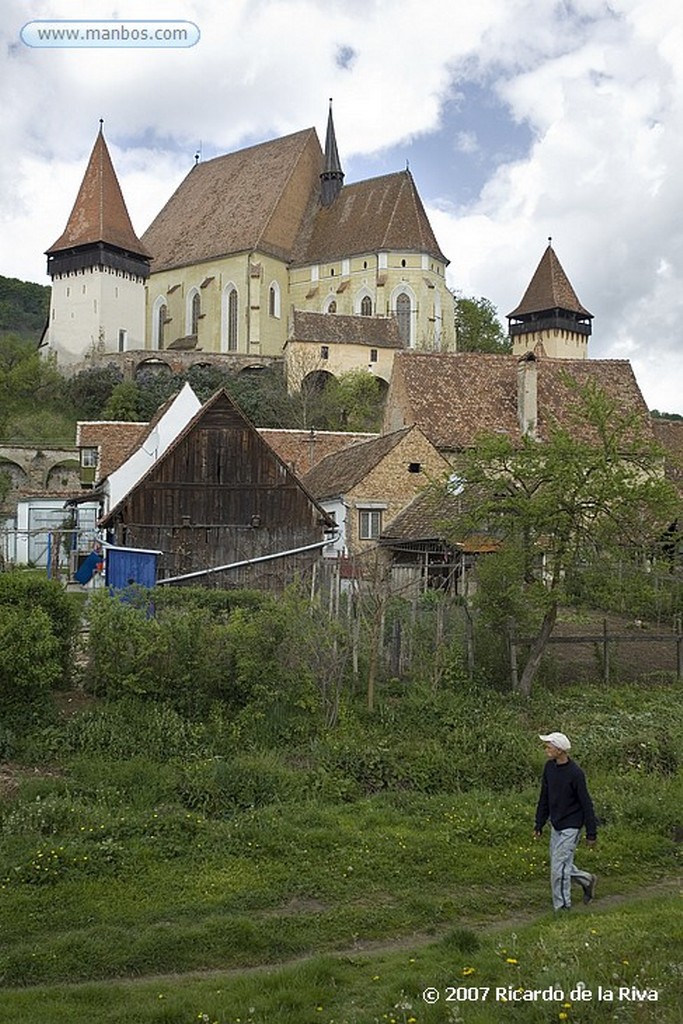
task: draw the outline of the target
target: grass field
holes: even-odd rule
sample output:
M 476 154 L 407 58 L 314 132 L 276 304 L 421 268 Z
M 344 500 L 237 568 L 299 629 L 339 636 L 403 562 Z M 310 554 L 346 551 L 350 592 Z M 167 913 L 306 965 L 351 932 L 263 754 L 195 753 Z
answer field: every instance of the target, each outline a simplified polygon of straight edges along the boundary
M 396 701 L 371 721 L 358 718 L 305 747 L 243 750 L 230 745 L 226 722 L 192 723 L 150 705 L 97 703 L 26 737 L 4 772 L 4 794 L 0 806 L 0 1024 L 86 1024 L 94 1021 L 149 1024 L 331 1024 L 529 1021 L 659 1021 L 680 1024 L 683 1001 L 683 944 L 680 870 L 683 740 L 680 685 L 546 692 L 524 706 L 499 695 L 452 694 L 424 704 Z M 549 911 L 547 848 L 531 838 L 542 755 L 536 733 L 552 726 L 577 737 L 577 758 L 586 769 L 602 825 L 596 850 L 581 849 L 577 861 L 600 876 L 599 899 L 558 918 Z

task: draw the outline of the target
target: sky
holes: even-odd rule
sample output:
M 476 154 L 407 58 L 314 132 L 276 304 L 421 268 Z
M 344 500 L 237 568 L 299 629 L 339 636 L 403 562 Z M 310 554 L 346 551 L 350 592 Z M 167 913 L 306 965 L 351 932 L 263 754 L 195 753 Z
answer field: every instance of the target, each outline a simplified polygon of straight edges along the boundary
M 101 119 L 136 232 L 143 232 L 201 153 L 203 159 L 314 125 L 323 141 L 330 96 L 346 183 L 410 167 L 443 252 L 449 257 L 448 286 L 463 295 L 490 298 L 503 317 L 519 303 L 549 238 L 583 305 L 594 314 L 591 358 L 630 359 L 649 407 L 683 414 L 683 6 L 673 0 L 344 0 L 91 0 L 4 0 L 0 45 L 0 274 L 47 284 L 44 253 L 66 225 Z M 193 47 L 119 48 L 46 48 L 26 45 L 20 33 L 26 22 L 82 19 L 85 8 L 89 19 L 114 19 L 132 28 L 138 20 L 191 22 L 200 32 Z

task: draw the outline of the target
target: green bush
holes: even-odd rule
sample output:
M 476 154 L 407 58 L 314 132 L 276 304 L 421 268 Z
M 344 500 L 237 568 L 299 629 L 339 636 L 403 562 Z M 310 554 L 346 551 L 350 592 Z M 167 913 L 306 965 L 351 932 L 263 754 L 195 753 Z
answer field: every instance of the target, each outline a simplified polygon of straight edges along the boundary
M 25 613 L 40 608 L 48 618 L 62 677 L 64 684 L 70 678 L 73 646 L 80 623 L 81 605 L 77 595 L 67 595 L 58 582 L 32 573 L 17 571 L 0 573 L 0 616 L 4 616 L 6 610 L 11 608 L 20 609 Z
M 11 720 L 25 716 L 30 706 L 44 698 L 61 677 L 61 670 L 59 645 L 54 635 L 49 617 L 41 607 L 29 608 L 8 606 L 3 608 L 0 620 L 0 702 Z

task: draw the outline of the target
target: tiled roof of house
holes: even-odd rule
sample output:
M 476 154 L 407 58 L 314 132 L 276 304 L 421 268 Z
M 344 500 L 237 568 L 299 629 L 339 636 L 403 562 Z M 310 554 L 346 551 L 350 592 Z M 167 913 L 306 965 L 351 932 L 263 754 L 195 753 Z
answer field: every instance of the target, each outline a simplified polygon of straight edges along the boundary
M 560 309 L 581 314 L 588 317 L 593 317 L 580 302 L 560 262 L 551 245 L 548 245 L 539 263 L 519 305 L 507 316 L 511 318 L 556 309 Z
M 403 390 L 405 395 L 401 405 L 406 423 L 417 423 L 437 448 L 455 450 L 471 447 L 481 432 L 499 432 L 519 439 L 517 387 L 518 360 L 516 356 L 473 353 L 424 353 L 404 351 L 396 354 L 385 416 L 396 426 L 396 420 L 392 418 L 393 392 Z M 545 438 L 554 421 L 573 428 L 578 439 L 590 439 L 589 429 L 573 422 L 576 396 L 572 381 L 581 386 L 590 381 L 601 388 L 623 412 L 630 411 L 640 415 L 646 436 L 652 436 L 649 414 L 629 362 L 624 360 L 573 360 L 538 358 L 537 363 L 538 437 Z
M 139 445 L 149 429 L 149 423 L 116 421 L 79 421 L 77 425 L 76 444 L 79 448 L 99 448 L 99 458 L 97 480 L 103 479 L 120 466 Z
M 149 256 L 149 252 L 134 231 L 104 137 L 100 129 L 94 146 L 73 208 L 64 231 L 55 243 L 47 250 L 48 255 L 71 248 L 99 242 L 103 242 L 142 256 Z
M 299 236 L 302 222 L 319 190 L 319 176 L 322 165 L 322 152 L 315 130 L 311 128 L 281 138 L 269 141 L 197 164 L 189 173 L 143 235 L 143 241 L 153 255 L 153 271 L 188 265 L 239 252 L 263 251 L 288 260 Z
M 291 341 L 310 342 L 328 344 L 354 344 L 377 348 L 400 349 L 404 347 L 400 337 L 396 317 L 380 317 L 358 316 L 303 311 L 294 309 Z
M 331 455 L 326 458 L 305 475 L 304 483 L 308 490 L 319 500 L 345 494 L 364 478 L 406 435 L 412 429 L 408 427 L 382 436 Z
M 302 477 L 327 456 L 338 452 L 353 445 L 357 445 L 377 437 L 379 435 L 368 433 L 341 432 L 306 430 L 285 430 L 270 428 L 257 428 L 259 433 L 276 453 L 298 476 Z
M 665 461 L 667 475 L 676 485 L 683 494 L 683 420 L 668 420 L 657 417 L 652 417 L 652 426 L 656 440 L 666 449 L 666 456 Z
M 321 263 L 355 255 L 389 250 L 426 253 L 445 261 L 426 214 L 411 173 L 406 170 L 346 185 L 330 206 L 317 208 L 294 256 L 295 264 L 308 264 Z
M 443 489 L 429 487 L 415 496 L 411 502 L 383 529 L 380 540 L 400 542 L 436 540 L 442 540 L 444 536 L 444 524 L 460 513 L 460 504 L 457 496 L 447 494 Z

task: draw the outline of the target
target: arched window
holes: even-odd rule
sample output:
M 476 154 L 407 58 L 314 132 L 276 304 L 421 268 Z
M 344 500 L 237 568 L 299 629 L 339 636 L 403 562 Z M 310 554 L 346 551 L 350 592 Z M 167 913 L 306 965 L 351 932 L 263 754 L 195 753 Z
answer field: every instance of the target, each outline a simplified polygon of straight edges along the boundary
M 336 300 L 332 298 L 327 301 L 325 305 L 324 312 L 333 314 L 337 312 L 337 305 Z
M 192 335 L 197 335 L 198 333 L 199 320 L 201 312 L 201 299 L 198 291 L 194 291 L 191 297 L 189 312 L 189 321 L 188 325 L 189 329 L 188 333 Z
M 233 284 L 226 289 L 224 301 L 224 328 L 225 346 L 227 351 L 237 351 L 238 347 L 238 294 L 236 289 Z
M 269 289 L 269 315 L 274 318 L 280 318 L 281 314 L 280 309 L 280 289 L 277 282 L 272 282 Z
M 396 302 L 396 311 L 399 333 L 402 343 L 408 348 L 411 343 L 411 302 L 410 298 L 405 292 L 401 292 L 397 297 Z
M 168 319 L 168 311 L 164 296 L 159 296 L 155 301 L 153 308 L 153 320 L 152 325 L 153 347 L 158 350 L 164 349 L 166 323 Z
M 360 314 L 363 316 L 372 316 L 372 300 L 370 296 L 366 295 L 362 299 L 360 305 Z

